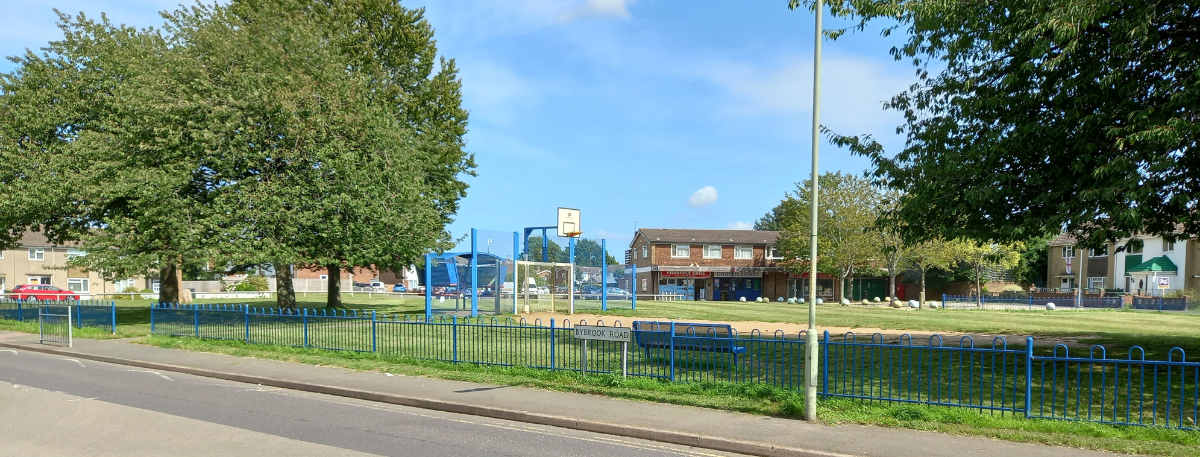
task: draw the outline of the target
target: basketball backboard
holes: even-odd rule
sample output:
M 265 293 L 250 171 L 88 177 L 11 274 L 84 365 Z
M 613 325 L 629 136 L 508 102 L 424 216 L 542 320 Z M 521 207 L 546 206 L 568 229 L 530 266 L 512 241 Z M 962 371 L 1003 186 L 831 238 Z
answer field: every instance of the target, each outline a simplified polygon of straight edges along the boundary
M 561 237 L 578 237 L 582 232 L 580 221 L 580 211 L 577 209 L 560 207 L 558 210 L 557 227 L 558 231 L 557 235 Z

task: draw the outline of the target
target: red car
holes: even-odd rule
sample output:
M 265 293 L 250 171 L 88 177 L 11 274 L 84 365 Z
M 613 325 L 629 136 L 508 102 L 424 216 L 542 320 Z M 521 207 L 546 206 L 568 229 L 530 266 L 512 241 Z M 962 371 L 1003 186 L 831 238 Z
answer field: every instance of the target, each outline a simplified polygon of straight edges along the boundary
M 49 285 L 19 285 L 14 287 L 10 292 L 10 296 L 18 300 L 26 300 L 59 301 L 63 300 L 78 301 L 80 297 L 75 292 L 61 289 L 57 287 Z

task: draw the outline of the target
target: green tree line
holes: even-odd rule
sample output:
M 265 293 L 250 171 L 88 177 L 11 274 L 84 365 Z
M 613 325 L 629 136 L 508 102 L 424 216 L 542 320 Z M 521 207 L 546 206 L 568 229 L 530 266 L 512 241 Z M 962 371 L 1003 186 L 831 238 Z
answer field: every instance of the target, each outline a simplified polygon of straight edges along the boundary
M 139 29 L 111 23 L 106 17 L 59 14 L 62 39 L 50 43 L 41 54 L 30 51 L 13 59 L 18 69 L 0 76 L 0 188 L 0 247 L 14 246 L 25 231 L 41 231 L 54 243 L 75 242 L 89 253 L 71 261 L 111 279 L 152 271 L 162 279 L 162 302 L 178 301 L 179 270 L 197 265 L 272 265 L 277 275 L 280 307 L 296 305 L 289 272 L 292 266 L 328 269 L 330 281 L 328 306 L 340 306 L 340 270 L 356 266 L 400 269 L 453 241 L 446 229 L 467 189 L 461 177 L 473 174 L 474 158 L 464 150 L 467 113 L 461 106 L 461 84 L 454 61 L 438 56 L 432 27 L 420 10 L 405 9 L 396 0 L 235 0 L 225 5 L 196 5 L 162 13 L 162 26 Z

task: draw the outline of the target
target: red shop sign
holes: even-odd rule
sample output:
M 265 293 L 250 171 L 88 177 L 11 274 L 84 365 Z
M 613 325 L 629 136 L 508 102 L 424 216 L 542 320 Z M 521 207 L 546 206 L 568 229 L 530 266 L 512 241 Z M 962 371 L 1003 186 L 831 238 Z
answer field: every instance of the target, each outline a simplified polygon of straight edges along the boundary
M 707 278 L 712 274 L 708 272 L 688 271 L 660 271 L 660 277 L 667 278 Z

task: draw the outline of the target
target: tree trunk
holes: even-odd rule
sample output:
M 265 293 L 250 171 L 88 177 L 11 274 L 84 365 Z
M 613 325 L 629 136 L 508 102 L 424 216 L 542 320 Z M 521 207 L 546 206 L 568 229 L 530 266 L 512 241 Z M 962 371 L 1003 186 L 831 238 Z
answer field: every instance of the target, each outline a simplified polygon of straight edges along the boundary
M 335 264 L 328 265 L 327 308 L 340 308 L 343 306 L 341 300 L 340 292 L 341 278 L 341 267 Z
M 173 261 L 169 261 L 163 263 L 160 269 L 160 288 L 159 303 L 179 303 L 179 291 L 180 287 L 178 265 Z
M 920 268 L 920 286 L 919 299 L 921 308 L 925 310 L 926 304 L 926 268 Z M 942 303 L 943 309 L 946 303 Z
M 976 267 L 975 272 L 975 278 L 977 299 L 977 303 L 978 307 L 983 308 L 982 293 L 981 281 L 982 271 L 982 267 Z
M 275 271 L 277 286 L 277 305 L 279 308 L 296 309 L 296 304 L 294 285 L 292 279 L 291 265 L 280 262 L 276 262 L 273 266 Z
M 889 280 L 889 288 L 886 295 L 889 297 L 896 297 L 893 299 L 898 299 L 900 298 L 895 296 L 896 290 L 895 277 L 896 279 L 895 270 L 896 266 L 890 263 L 888 268 Z M 922 307 L 924 307 L 924 303 L 921 303 Z

